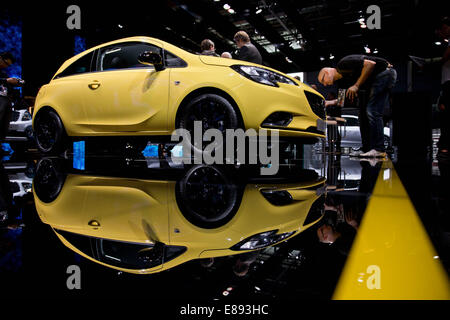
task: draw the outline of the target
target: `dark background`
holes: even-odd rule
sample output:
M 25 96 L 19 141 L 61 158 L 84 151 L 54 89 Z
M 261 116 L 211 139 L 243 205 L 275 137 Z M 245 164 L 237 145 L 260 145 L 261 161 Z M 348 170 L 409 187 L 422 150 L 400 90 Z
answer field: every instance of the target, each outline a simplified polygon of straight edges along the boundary
M 87 48 L 109 41 L 129 36 L 142 35 L 158 38 L 191 51 L 200 51 L 199 43 L 205 38 L 209 38 L 215 42 L 217 52 L 227 51 L 232 52 L 236 49 L 232 41 L 235 32 L 242 29 L 248 32 L 250 36 L 262 53 L 264 64 L 284 72 L 306 72 L 306 82 L 316 83 L 315 73 L 323 66 L 332 66 L 344 55 L 365 52 L 364 46 L 378 50 L 377 55 L 387 58 L 396 68 L 399 73 L 398 91 L 406 91 L 406 65 L 409 55 L 428 57 L 442 56 L 445 44 L 439 46 L 434 43 L 439 40 L 434 31 L 436 24 L 442 16 L 450 13 L 447 1 L 406 0 L 362 1 L 351 0 L 335 1 L 313 0 L 300 1 L 290 0 L 243 1 L 185 0 L 157 0 L 144 2 L 130 1 L 124 2 L 64 1 L 53 3 L 36 2 L 30 3 L 11 2 L 2 4 L 0 25 L 7 20 L 17 21 L 22 24 L 22 56 L 23 78 L 28 80 L 24 90 L 27 95 L 35 95 L 39 87 L 49 81 L 60 65 L 74 54 L 74 36 L 84 38 Z M 433 92 L 436 97 L 439 89 L 440 73 L 438 67 L 421 73 L 414 69 L 414 90 Z M 374 3 L 381 8 L 381 30 L 362 29 L 357 20 L 361 17 L 367 18 L 366 8 Z M 68 30 L 65 23 L 70 15 L 65 12 L 70 4 L 78 4 L 81 9 L 81 30 Z M 222 8 L 224 4 L 229 4 L 235 13 L 231 14 Z M 301 48 L 295 45 L 295 41 L 307 41 Z M 256 14 L 256 8 L 261 8 L 263 12 Z M 278 49 L 273 53 L 267 46 Z M 276 14 L 280 19 L 274 19 L 272 13 Z M 330 54 L 336 58 L 330 60 Z

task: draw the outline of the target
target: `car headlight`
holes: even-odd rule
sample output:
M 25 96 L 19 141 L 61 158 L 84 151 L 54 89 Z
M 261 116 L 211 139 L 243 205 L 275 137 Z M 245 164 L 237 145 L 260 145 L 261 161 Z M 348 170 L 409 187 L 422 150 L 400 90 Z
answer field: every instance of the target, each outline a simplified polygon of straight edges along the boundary
M 253 66 L 239 65 L 232 65 L 231 68 L 242 75 L 249 79 L 259 83 L 275 87 L 279 87 L 278 83 L 284 83 L 293 85 L 298 86 L 295 82 L 279 73 L 274 72 L 270 70 L 258 67 Z
M 22 118 L 22 121 L 28 121 L 32 120 L 32 118 L 31 114 L 27 111 L 25 111 Z
M 254 235 L 246 239 L 231 247 L 230 250 L 238 251 L 243 250 L 253 250 L 258 249 L 272 245 L 285 239 L 293 235 L 296 231 L 289 232 L 287 233 L 277 234 L 277 230 L 273 230 Z

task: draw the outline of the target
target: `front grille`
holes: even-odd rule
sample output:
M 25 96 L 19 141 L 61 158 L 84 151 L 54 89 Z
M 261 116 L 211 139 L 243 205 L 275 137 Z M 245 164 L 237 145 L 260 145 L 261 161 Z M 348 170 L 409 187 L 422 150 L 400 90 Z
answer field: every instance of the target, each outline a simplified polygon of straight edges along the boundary
M 313 112 L 319 117 L 324 120 L 326 119 L 325 103 L 324 99 L 317 95 L 313 93 L 306 91 L 305 90 L 305 95 Z
M 12 111 L 11 117 L 11 121 L 16 122 L 14 121 L 18 121 L 20 116 L 20 112 L 16 111 Z

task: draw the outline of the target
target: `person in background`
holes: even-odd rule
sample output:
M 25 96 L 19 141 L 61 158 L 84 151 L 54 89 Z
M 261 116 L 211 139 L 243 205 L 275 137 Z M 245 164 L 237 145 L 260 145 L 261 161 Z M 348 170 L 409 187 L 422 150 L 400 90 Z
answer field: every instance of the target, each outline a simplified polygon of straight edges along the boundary
M 438 105 L 440 114 L 441 128 L 441 135 L 438 144 L 439 154 L 448 155 L 450 146 L 450 18 L 446 17 L 441 20 L 440 25 L 436 31 L 439 36 L 445 41 L 447 42 L 447 47 L 441 60 L 442 68 L 442 81 L 441 79 L 442 89 Z
M 203 55 L 214 56 L 218 57 L 219 56 L 215 51 L 215 47 L 214 42 L 208 39 L 204 39 L 201 43 L 201 50 L 202 50 L 201 54 Z
M 260 53 L 256 47 L 252 44 L 248 35 L 245 31 L 238 31 L 234 36 L 234 40 L 239 50 L 236 59 L 250 62 L 258 64 L 262 64 L 262 57 Z
M 12 109 L 11 102 L 8 96 L 12 87 L 19 86 L 24 82 L 20 79 L 16 78 L 9 78 L 3 70 L 5 69 L 15 62 L 14 56 L 8 52 L 2 52 L 0 55 L 0 141 L 3 141 L 7 133 L 9 126 L 10 118 Z
M 367 90 L 369 93 L 367 104 L 361 104 L 359 115 L 363 153 L 359 154 L 360 157 L 384 158 L 386 155 L 384 148 L 383 117 L 383 112 L 386 105 L 389 101 L 390 90 L 394 87 L 397 77 L 396 71 L 388 61 L 382 58 L 363 55 L 349 55 L 339 61 L 336 68 L 324 68 L 319 72 L 318 81 L 325 86 L 337 84 L 339 88 L 347 88 L 346 93 L 346 97 L 352 102 L 357 98 L 359 89 Z M 337 99 L 326 102 L 327 107 L 337 103 Z
M 227 52 L 223 52 L 221 55 L 222 58 L 227 58 L 232 59 L 232 57 L 231 53 Z

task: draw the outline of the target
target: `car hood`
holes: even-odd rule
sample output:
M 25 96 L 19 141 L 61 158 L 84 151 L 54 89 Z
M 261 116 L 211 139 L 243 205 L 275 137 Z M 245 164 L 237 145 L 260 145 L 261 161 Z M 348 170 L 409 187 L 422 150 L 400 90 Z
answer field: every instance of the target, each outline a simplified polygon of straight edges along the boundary
M 297 83 L 301 89 L 315 93 L 323 98 L 323 96 L 318 92 L 306 84 L 303 83 L 280 71 L 273 69 L 269 67 L 249 62 L 241 60 L 225 58 L 211 56 L 203 55 L 198 55 L 199 60 L 203 63 L 207 65 L 222 66 L 228 67 L 234 65 L 246 65 L 260 67 L 279 73 L 289 78 Z
M 210 65 L 225 66 L 229 66 L 243 62 L 243 64 L 247 64 L 249 62 L 246 62 L 238 60 L 226 58 L 216 57 L 215 56 L 199 55 L 199 59 L 205 64 Z

